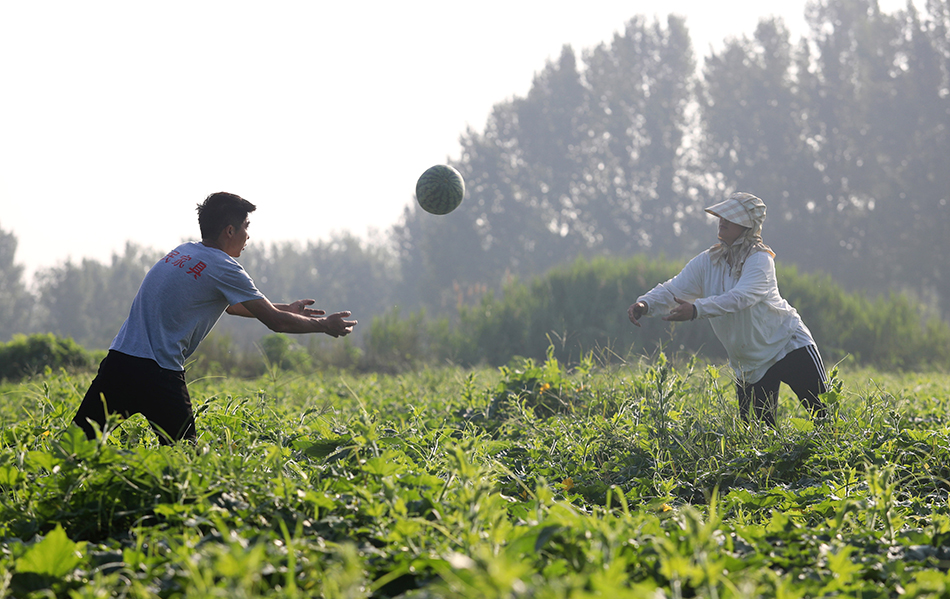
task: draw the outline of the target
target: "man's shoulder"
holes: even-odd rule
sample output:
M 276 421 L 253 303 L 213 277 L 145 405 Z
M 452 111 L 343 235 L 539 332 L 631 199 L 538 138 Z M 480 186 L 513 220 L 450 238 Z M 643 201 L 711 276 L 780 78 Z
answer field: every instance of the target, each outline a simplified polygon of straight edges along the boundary
M 163 280 L 169 283 L 191 280 L 244 285 L 253 285 L 253 281 L 238 262 L 221 250 L 206 246 L 198 242 L 185 242 L 170 251 L 157 262 L 150 272 L 159 280 Z M 172 273 L 184 272 L 188 277 L 179 278 Z
M 165 256 L 159 260 L 159 264 L 171 262 L 175 260 L 189 260 L 200 254 L 204 255 L 205 247 L 199 243 L 193 242 L 184 242 L 167 252 Z

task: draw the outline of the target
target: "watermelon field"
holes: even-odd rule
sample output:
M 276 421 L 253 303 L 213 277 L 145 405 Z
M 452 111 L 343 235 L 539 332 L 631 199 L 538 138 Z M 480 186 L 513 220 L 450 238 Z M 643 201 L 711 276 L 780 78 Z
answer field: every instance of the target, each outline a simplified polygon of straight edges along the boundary
M 835 417 L 812 423 L 784 387 L 777 430 L 740 420 L 727 371 L 695 360 L 669 360 L 663 355 L 609 366 L 592 355 L 569 368 L 550 355 L 543 361 L 516 359 L 500 369 L 427 368 L 394 376 L 324 372 L 303 375 L 274 369 L 257 380 L 206 378 L 190 383 L 200 431 L 197 444 L 162 447 L 138 415 L 97 441 L 88 441 L 68 424 L 92 375 L 50 372 L 0 387 L 0 597 L 401 597 L 555 598 L 578 597 L 934 597 L 950 595 L 950 440 L 948 375 L 833 370 L 833 388 L 826 396 Z

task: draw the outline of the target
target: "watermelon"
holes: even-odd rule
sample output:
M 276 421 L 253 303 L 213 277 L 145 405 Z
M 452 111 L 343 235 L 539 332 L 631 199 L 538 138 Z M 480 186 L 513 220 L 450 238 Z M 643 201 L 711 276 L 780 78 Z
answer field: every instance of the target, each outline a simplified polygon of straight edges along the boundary
M 421 208 L 431 214 L 442 215 L 449 213 L 459 206 L 463 198 L 465 189 L 464 181 L 457 169 L 447 165 L 435 165 L 426 170 L 417 181 L 416 190 L 416 198 Z

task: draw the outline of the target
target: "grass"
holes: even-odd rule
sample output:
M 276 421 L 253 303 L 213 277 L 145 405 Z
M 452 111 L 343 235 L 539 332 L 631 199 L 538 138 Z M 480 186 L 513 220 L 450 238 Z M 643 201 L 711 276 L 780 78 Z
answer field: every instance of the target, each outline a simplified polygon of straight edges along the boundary
M 274 370 L 255 381 L 207 378 L 190 384 L 200 435 L 196 446 L 162 447 L 139 416 L 92 443 L 68 425 L 90 378 L 54 372 L 0 388 L 0 596 L 35 597 L 631 597 L 657 593 L 670 597 L 941 596 L 948 592 L 950 552 L 948 375 L 835 370 L 835 387 L 826 397 L 836 416 L 814 424 L 784 388 L 777 430 L 738 419 L 732 383 L 722 370 L 692 361 L 674 364 L 661 355 L 643 363 L 606 367 L 591 358 L 568 370 L 550 355 L 542 364 L 522 359 L 498 370 L 429 369 L 396 376 L 320 373 L 304 376 Z

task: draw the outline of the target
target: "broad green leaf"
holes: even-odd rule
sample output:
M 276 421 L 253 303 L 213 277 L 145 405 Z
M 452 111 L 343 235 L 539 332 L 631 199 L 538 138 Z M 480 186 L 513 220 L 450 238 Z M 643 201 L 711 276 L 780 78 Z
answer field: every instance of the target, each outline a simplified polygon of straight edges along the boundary
M 796 417 L 792 417 L 788 419 L 790 424 L 797 432 L 812 432 L 814 429 L 814 423 L 810 420 Z
M 541 550 L 544 546 L 562 527 L 557 525 L 537 525 L 530 530 L 507 545 L 505 552 L 511 557 L 515 557 L 527 554 L 533 554 Z
M 71 572 L 81 561 L 81 552 L 86 542 L 76 543 L 70 540 L 61 526 L 57 525 L 44 539 L 30 548 L 16 563 L 17 572 L 24 573 L 33 573 L 60 578 Z
M 351 442 L 351 439 L 340 439 L 338 440 L 325 440 L 312 443 L 303 450 L 306 455 L 316 458 L 325 458 L 329 456 L 345 445 Z
M 23 477 L 23 476 L 19 469 L 12 465 L 4 465 L 0 467 L 0 486 L 7 487 L 15 486 Z
M 95 453 L 97 446 L 97 441 L 87 439 L 84 432 L 78 426 L 72 425 L 65 429 L 59 438 L 56 444 L 57 449 L 62 453 L 64 457 L 70 457 L 81 459 L 90 457 Z
M 332 498 L 327 496 L 325 493 L 318 493 L 310 489 L 298 491 L 298 496 L 299 496 L 306 501 L 313 503 L 317 508 L 332 509 L 336 504 Z
M 44 469 L 51 472 L 57 464 L 61 461 L 50 453 L 45 451 L 34 450 L 27 453 L 26 462 L 30 465 L 32 470 L 37 471 Z
M 402 467 L 399 463 L 392 459 L 392 455 L 388 452 L 380 456 L 367 459 L 363 470 L 381 477 L 390 476 L 400 471 Z

